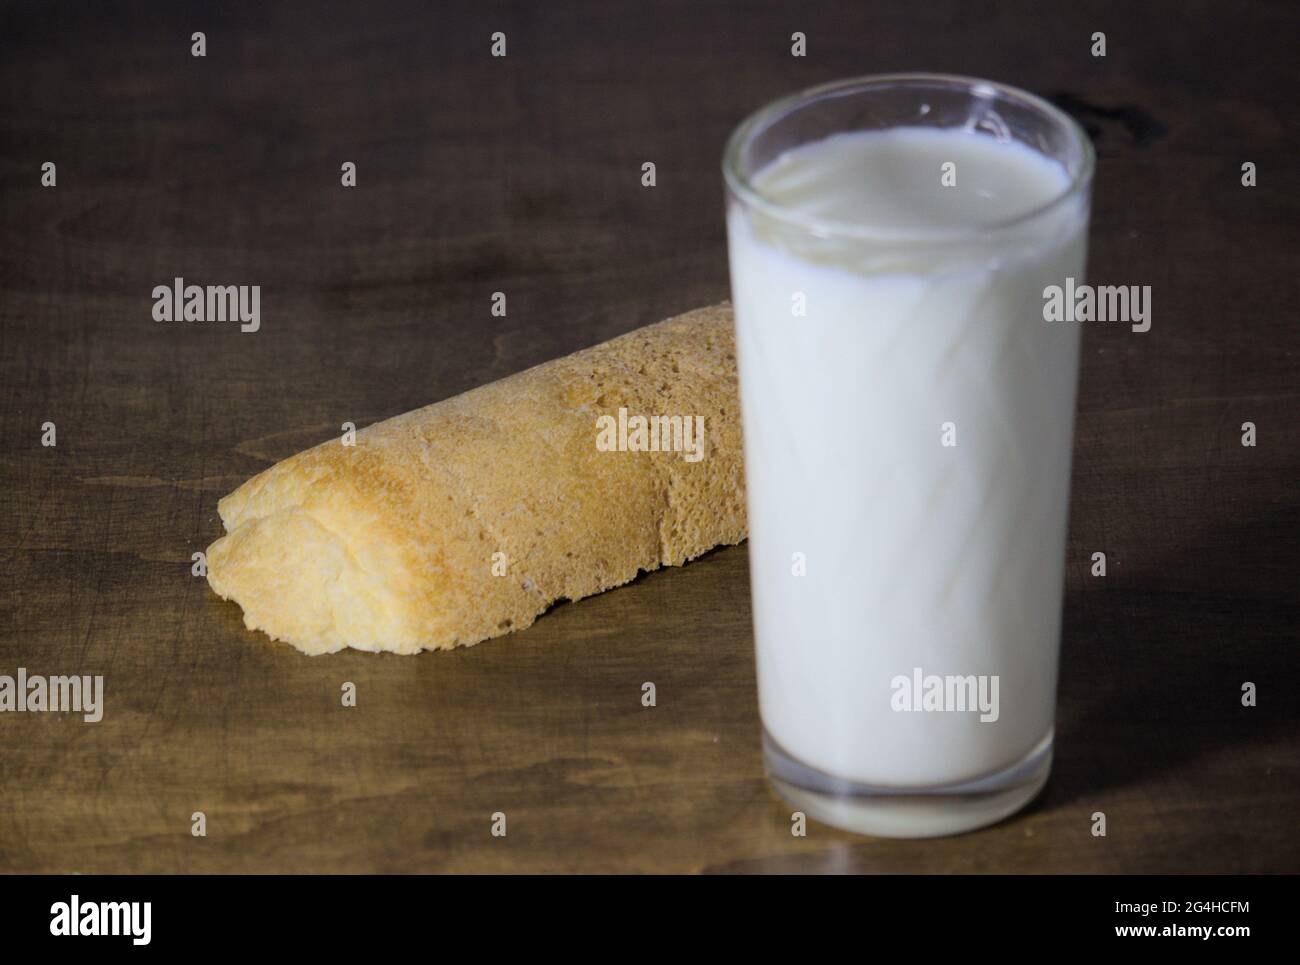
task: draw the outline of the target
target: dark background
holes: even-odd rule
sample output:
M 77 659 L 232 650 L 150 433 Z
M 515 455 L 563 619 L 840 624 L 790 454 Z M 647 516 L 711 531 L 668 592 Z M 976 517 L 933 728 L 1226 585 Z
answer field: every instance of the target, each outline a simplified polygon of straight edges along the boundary
M 910 3 L 430 4 L 6 4 L 0 16 L 0 672 L 105 674 L 107 707 L 101 724 L 59 714 L 0 714 L 0 871 L 1300 871 L 1300 714 L 1297 703 L 1297 155 L 1297 4 Z M 422 405 L 728 294 L 719 156 L 733 125 L 772 97 L 825 80 L 899 69 L 982 75 L 1058 98 L 1089 126 L 1098 150 L 1089 281 L 1153 286 L 1153 330 L 1098 323 L 1085 328 L 1074 473 L 1056 765 L 1051 783 L 1030 811 L 989 830 L 929 843 L 861 839 L 815 824 L 799 839 L 761 772 L 745 548 L 732 548 L 544 616 L 532 629 L 467 650 L 408 658 L 347 653 L 312 659 L 243 629 L 240 611 L 190 575 L 190 556 L 220 534 L 215 500 L 270 463 L 339 432 Z M 151 289 L 179 275 L 191 283 L 262 285 L 262 327 L 153 322 Z M 339 707 L 341 682 L 358 684 L 358 708 Z M 488 56 L 494 30 L 508 34 L 508 57 Z M 1108 553 L 1109 576 L 1089 576 L 1092 552 Z M 508 837 L 489 835 L 492 811 L 508 813 Z M 659 706 L 640 707 L 640 683 L 656 682 Z M 489 315 L 494 290 L 508 293 L 508 318 Z M 340 187 L 340 164 L 357 163 L 358 187 Z M 808 34 L 808 57 L 789 55 L 794 30 Z M 656 162 L 658 187 L 641 188 L 640 165 Z M 39 186 L 45 160 L 58 164 L 57 188 Z M 1245 680 L 1258 684 L 1259 707 L 1240 706 Z M 1258 188 L 1239 184 L 1245 160 L 1258 164 Z M 189 55 L 194 30 L 207 33 L 207 58 Z M 1108 57 L 1090 56 L 1092 32 L 1106 32 Z M 58 447 L 39 445 L 44 421 L 57 423 Z M 1257 447 L 1239 445 L 1243 421 L 1258 425 Z M 190 836 L 190 814 L 202 810 L 209 836 Z M 1091 835 L 1093 812 L 1107 814 L 1107 837 Z

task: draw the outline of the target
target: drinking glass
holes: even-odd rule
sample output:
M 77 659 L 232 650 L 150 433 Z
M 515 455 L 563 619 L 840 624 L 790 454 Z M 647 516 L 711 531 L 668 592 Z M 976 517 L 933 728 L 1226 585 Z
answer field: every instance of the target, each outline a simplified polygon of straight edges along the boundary
M 913 74 L 869 77 L 820 86 L 769 104 L 743 122 L 728 141 L 723 166 L 744 437 L 756 659 L 766 768 L 776 791 L 810 816 L 859 833 L 911 837 L 955 833 L 998 821 L 1027 804 L 1042 789 L 1051 767 L 1080 330 L 1077 323 L 1044 320 L 1049 287 L 1083 283 L 1094 156 L 1088 137 L 1068 115 L 1037 96 L 997 83 L 953 76 Z

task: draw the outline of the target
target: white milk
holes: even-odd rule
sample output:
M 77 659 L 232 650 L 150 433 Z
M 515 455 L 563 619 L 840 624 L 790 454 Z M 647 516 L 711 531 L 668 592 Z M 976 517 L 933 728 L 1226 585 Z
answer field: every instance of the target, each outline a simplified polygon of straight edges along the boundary
M 1016 763 L 1049 736 L 1053 728 L 1079 326 L 1042 321 L 1043 288 L 1084 275 L 1086 200 L 1071 199 L 1026 222 L 937 245 L 907 244 L 898 233 L 1001 225 L 1059 198 L 1069 185 L 1063 167 L 1019 144 L 958 130 L 907 128 L 839 135 L 789 151 L 752 179 L 759 194 L 800 216 L 871 227 L 875 243 L 791 229 L 786 222 L 733 202 L 728 215 L 747 471 L 751 570 L 761 710 L 767 732 L 791 756 L 830 775 L 878 786 L 921 786 L 954 783 L 992 773 Z M 928 675 L 997 675 L 997 722 L 981 722 L 979 712 L 893 711 L 894 680 L 917 669 Z M 956 163 L 956 187 L 941 186 L 943 163 Z M 944 423 L 954 424 L 956 446 L 944 447 Z M 795 314 L 802 294 L 807 316 Z

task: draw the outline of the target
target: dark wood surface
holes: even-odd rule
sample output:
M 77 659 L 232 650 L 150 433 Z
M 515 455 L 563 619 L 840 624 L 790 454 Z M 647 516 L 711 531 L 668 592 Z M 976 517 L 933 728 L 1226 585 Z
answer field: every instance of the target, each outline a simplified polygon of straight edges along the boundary
M 0 871 L 577 871 L 1294 872 L 1300 869 L 1300 715 L 1297 708 L 1297 214 L 1297 5 L 954 3 L 934 4 L 505 4 L 7 5 L 1 16 L 0 672 L 105 674 L 107 711 L 98 725 L 57 714 L 0 714 Z M 761 772 L 745 548 L 731 548 L 547 615 L 530 630 L 466 650 L 407 658 L 349 653 L 312 659 L 243 629 L 240 612 L 190 575 L 190 556 L 220 533 L 215 501 L 255 471 L 339 431 L 413 408 L 728 294 L 719 158 L 727 133 L 748 111 L 793 88 L 840 77 L 905 68 L 983 75 L 1064 99 L 1092 128 L 1098 150 L 1090 280 L 1154 286 L 1151 332 L 1097 324 L 1084 330 L 1055 776 L 1032 810 L 989 830 L 934 842 L 871 841 L 815 824 L 799 839 Z M 178 275 L 201 284 L 261 284 L 263 328 L 154 323 L 150 290 Z M 488 57 L 491 31 L 508 33 L 508 57 Z M 492 291 L 508 292 L 508 317 L 489 315 Z M 1088 559 L 1106 551 L 1110 575 L 1091 578 Z M 1258 187 L 1240 186 L 1241 162 L 1258 164 Z M 640 187 L 640 164 L 657 163 L 658 187 Z M 808 34 L 808 57 L 789 56 L 794 30 Z M 192 31 L 207 33 L 207 58 L 190 57 Z M 342 682 L 357 683 L 358 707 L 340 707 Z M 658 707 L 641 707 L 641 682 L 657 683 Z M 1258 707 L 1241 707 L 1242 682 L 1258 684 Z M 57 188 L 39 186 L 45 160 L 57 162 Z M 340 187 L 339 167 L 358 164 L 357 188 Z M 1239 445 L 1242 422 L 1258 425 L 1258 446 Z M 1088 53 L 1096 30 L 1107 32 L 1108 57 Z M 192 812 L 206 812 L 208 836 L 190 835 Z M 489 834 L 494 811 L 507 813 L 507 837 Z M 39 444 L 44 421 L 57 424 L 57 447 Z M 1091 835 L 1093 812 L 1106 812 L 1108 836 Z

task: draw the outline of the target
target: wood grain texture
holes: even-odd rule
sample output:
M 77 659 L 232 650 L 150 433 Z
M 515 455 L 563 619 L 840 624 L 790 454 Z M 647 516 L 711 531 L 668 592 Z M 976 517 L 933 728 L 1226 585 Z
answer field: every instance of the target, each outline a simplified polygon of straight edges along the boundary
M 1297 704 L 1297 255 L 1297 8 L 1293 3 L 1223 4 L 972 4 L 936 3 L 644 5 L 425 4 L 13 5 L 0 14 L 0 221 L 0 672 L 105 674 L 107 711 L 98 725 L 55 714 L 0 714 L 0 870 L 50 872 L 493 871 L 1272 872 L 1300 870 L 1300 711 Z M 466 650 L 407 658 L 346 653 L 311 660 L 243 629 L 239 612 L 190 575 L 190 558 L 219 532 L 215 500 L 273 461 L 357 425 L 394 415 L 728 294 L 719 159 L 727 133 L 751 109 L 794 88 L 852 74 L 921 68 L 986 76 L 1072 99 L 1099 147 L 1089 276 L 1098 283 L 1153 285 L 1154 327 L 1144 336 L 1101 323 L 1084 331 L 1056 765 L 1048 790 L 1027 814 L 979 833 L 925 843 L 860 839 L 816 824 L 800 839 L 762 776 L 744 547 L 729 549 L 546 615 L 530 630 Z M 262 331 L 151 321 L 151 288 L 178 275 L 197 283 L 262 285 Z M 487 56 L 491 31 L 508 32 L 508 58 Z M 1109 554 L 1110 576 L 1088 576 L 1093 551 Z M 789 56 L 791 31 L 809 35 L 809 57 Z M 1243 680 L 1259 684 L 1259 707 L 1239 706 Z M 1259 187 L 1240 187 L 1242 161 L 1259 164 Z M 1089 56 L 1092 31 L 1107 31 L 1109 56 Z M 207 58 L 189 56 L 191 31 L 207 32 Z M 358 164 L 358 187 L 339 187 L 342 161 Z M 489 315 L 494 290 L 508 292 L 508 317 Z M 1258 447 L 1239 445 L 1241 422 L 1257 423 Z M 639 186 L 644 160 L 658 164 L 658 187 Z M 508 837 L 489 835 L 492 812 L 507 812 Z M 58 187 L 39 186 L 45 160 L 58 163 Z M 358 707 L 340 707 L 342 682 L 357 683 Z M 640 706 L 642 682 L 656 682 L 658 707 Z M 1092 812 L 1107 813 L 1108 837 L 1090 835 Z M 39 445 L 44 421 L 57 423 L 58 447 Z M 189 835 L 195 810 L 207 813 L 208 837 Z

